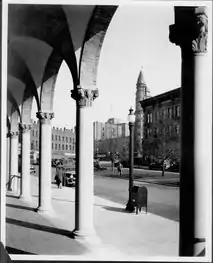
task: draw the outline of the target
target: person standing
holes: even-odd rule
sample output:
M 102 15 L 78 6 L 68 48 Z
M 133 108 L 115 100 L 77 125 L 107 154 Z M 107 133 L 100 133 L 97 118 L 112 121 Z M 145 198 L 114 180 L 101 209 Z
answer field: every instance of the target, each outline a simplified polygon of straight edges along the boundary
M 56 175 L 55 180 L 56 178 L 56 183 L 60 189 L 62 188 L 63 174 L 63 168 L 61 164 L 58 164 L 56 167 Z

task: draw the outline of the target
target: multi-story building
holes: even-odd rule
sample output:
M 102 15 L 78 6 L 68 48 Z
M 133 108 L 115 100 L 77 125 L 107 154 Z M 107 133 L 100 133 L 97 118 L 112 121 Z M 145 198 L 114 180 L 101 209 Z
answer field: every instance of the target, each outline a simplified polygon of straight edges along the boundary
M 142 149 L 143 129 L 143 114 L 144 116 L 143 110 L 141 106 L 140 101 L 144 100 L 150 97 L 150 91 L 149 91 L 145 81 L 144 76 L 141 69 L 141 72 L 140 70 L 139 74 L 136 85 L 136 91 L 135 110 L 135 120 L 134 139 L 135 142 L 134 147 L 134 154 L 135 158 L 141 158 L 142 154 Z
M 181 116 L 180 107 L 180 95 L 181 89 L 180 88 L 143 100 L 140 102 L 143 110 L 144 115 L 143 122 L 143 140 L 142 144 L 143 152 L 143 156 L 150 159 L 150 161 L 161 160 L 168 156 L 169 158 L 179 159 L 180 149 L 180 114 Z
M 94 150 L 97 154 L 97 152 L 102 153 L 107 153 L 111 152 L 118 151 L 120 150 L 121 146 L 126 139 L 125 138 L 129 136 L 129 129 L 128 124 L 123 122 L 120 120 L 114 118 L 110 118 L 107 122 L 103 123 L 104 122 L 97 122 L 97 121 L 93 123 L 94 131 Z
M 52 158 L 55 159 L 59 159 L 63 158 L 67 156 L 68 158 L 71 154 L 75 154 L 75 131 L 76 130 L 72 129 L 53 127 L 52 130 Z M 32 122 L 31 137 L 31 150 L 39 152 L 39 122 L 34 121 Z

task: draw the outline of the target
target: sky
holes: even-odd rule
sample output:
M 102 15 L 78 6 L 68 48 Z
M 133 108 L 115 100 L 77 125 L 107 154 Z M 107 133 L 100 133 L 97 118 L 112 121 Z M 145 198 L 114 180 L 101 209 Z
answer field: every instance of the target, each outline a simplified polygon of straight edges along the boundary
M 169 25 L 174 24 L 174 7 L 171 0 L 166 5 L 161 3 L 155 4 L 135 4 L 119 6 L 112 20 L 106 33 L 99 60 L 97 80 L 97 87 L 99 90 L 99 97 L 93 102 L 93 120 L 106 122 L 108 118 L 114 117 L 118 118 L 126 122 L 130 106 L 135 107 L 136 82 L 141 68 L 148 88 L 153 96 L 180 87 L 181 79 L 181 59 L 180 48 L 169 41 Z M 70 95 L 70 91 L 72 88 L 72 78 L 66 63 L 62 63 L 56 82 L 56 88 L 53 107 L 55 115 L 51 125 L 55 126 L 71 128 L 75 126 L 75 102 Z M 62 102 L 66 107 L 66 114 L 64 111 L 64 106 L 61 108 Z

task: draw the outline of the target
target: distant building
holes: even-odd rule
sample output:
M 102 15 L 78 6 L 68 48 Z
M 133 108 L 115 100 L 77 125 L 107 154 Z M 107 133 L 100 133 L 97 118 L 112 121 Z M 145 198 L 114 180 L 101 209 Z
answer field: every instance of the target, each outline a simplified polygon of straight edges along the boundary
M 143 109 L 141 106 L 140 101 L 144 100 L 150 97 L 150 93 L 146 84 L 142 70 L 141 70 L 138 77 L 136 87 L 136 92 L 135 111 L 135 118 L 134 137 L 134 154 L 135 158 L 143 156 L 142 155 L 142 148 L 143 130 L 143 120 L 144 116 Z
M 97 121 L 93 123 L 94 133 L 94 152 L 105 153 L 113 152 L 116 151 L 120 151 L 122 147 L 121 146 L 126 143 L 126 139 L 129 135 L 129 128 L 127 123 L 125 123 L 118 119 L 113 118 L 109 118 L 105 123 L 101 122 L 97 122 Z
M 143 140 L 142 144 L 143 152 L 143 156 L 150 159 L 150 161 L 161 160 L 166 156 L 170 156 L 171 158 L 178 159 L 180 152 L 180 119 L 181 115 L 180 106 L 180 95 L 182 89 L 178 88 L 150 98 L 140 101 L 144 116 L 143 121 Z
M 72 129 L 53 127 L 52 130 L 52 158 L 54 159 L 58 159 L 70 156 L 70 155 L 75 153 L 75 142 L 76 144 L 75 137 L 75 131 L 76 130 Z M 31 136 L 31 150 L 38 151 L 39 151 L 39 121 L 33 121 L 32 123 Z

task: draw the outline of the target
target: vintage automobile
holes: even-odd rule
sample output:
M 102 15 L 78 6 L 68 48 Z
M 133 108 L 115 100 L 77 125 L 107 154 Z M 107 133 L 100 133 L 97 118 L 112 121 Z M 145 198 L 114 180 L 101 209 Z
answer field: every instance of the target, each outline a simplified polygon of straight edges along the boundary
M 71 166 L 72 167 L 64 167 L 63 185 L 64 186 L 70 187 L 74 187 L 76 182 L 75 167 Z

